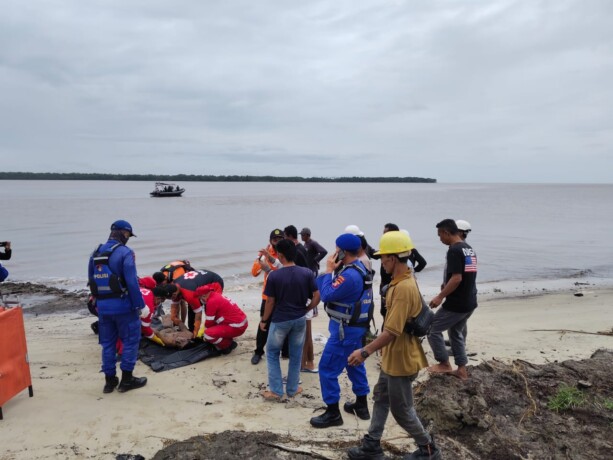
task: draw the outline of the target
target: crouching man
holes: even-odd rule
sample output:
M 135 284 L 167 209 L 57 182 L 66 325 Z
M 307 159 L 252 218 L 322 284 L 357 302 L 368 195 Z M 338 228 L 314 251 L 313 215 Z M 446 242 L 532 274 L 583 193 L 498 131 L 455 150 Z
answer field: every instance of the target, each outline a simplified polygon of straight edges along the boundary
M 204 329 L 199 329 L 197 336 L 203 338 L 203 340 L 215 346 L 215 348 L 225 354 L 229 353 L 238 345 L 233 339 L 244 334 L 248 326 L 248 322 L 246 314 L 233 302 L 221 294 L 222 288 L 220 283 L 215 282 L 196 288 L 196 293 L 204 309 L 205 322 L 204 320 Z M 195 321 L 198 323 L 198 314 Z

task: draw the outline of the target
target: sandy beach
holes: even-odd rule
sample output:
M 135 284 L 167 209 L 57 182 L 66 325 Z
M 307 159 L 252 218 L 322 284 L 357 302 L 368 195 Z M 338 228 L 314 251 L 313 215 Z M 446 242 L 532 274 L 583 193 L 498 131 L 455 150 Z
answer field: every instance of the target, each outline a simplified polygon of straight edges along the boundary
M 301 374 L 304 393 L 287 403 L 267 403 L 258 394 L 267 384 L 265 360 L 256 366 L 250 364 L 258 315 L 251 307 L 248 312 L 251 327 L 238 341 L 238 347 L 230 355 L 217 357 L 171 371 L 156 373 L 139 361 L 134 374 L 148 377 L 148 383 L 145 388 L 125 393 L 103 394 L 104 377 L 100 372 L 100 348 L 89 326 L 94 318 L 80 310 L 54 314 L 26 315 L 25 324 L 34 394 L 30 399 L 26 389 L 3 406 L 4 420 L 0 421 L 0 460 L 63 458 L 72 459 L 115 459 L 118 454 L 139 454 L 148 459 L 168 444 L 195 436 L 232 430 L 267 431 L 312 440 L 358 441 L 370 423 L 345 414 L 343 427 L 320 430 L 313 429 L 307 421 L 323 407 L 317 374 Z M 507 362 L 517 358 L 537 364 L 573 359 L 584 359 L 600 348 L 613 348 L 613 337 L 568 331 L 599 332 L 613 329 L 613 289 L 584 286 L 579 297 L 575 288 L 537 296 L 480 300 L 479 308 L 470 320 L 467 349 L 470 354 L 470 366 L 494 358 Z M 390 417 L 383 437 L 405 452 L 412 450 L 414 445 Z M 257 304 L 258 291 L 248 290 L 229 294 L 241 306 Z M 314 337 L 326 337 L 327 317 L 321 313 L 313 322 Z M 378 357 L 372 357 L 367 362 L 371 385 L 378 374 Z M 344 449 L 329 449 L 319 453 L 327 458 L 344 458 Z M 341 403 L 352 397 L 347 377 L 341 376 L 343 391 Z M 315 340 L 315 352 L 319 356 L 323 348 L 323 341 Z M 421 372 L 420 380 L 428 379 L 427 373 Z M 429 360 L 432 356 L 425 344 Z

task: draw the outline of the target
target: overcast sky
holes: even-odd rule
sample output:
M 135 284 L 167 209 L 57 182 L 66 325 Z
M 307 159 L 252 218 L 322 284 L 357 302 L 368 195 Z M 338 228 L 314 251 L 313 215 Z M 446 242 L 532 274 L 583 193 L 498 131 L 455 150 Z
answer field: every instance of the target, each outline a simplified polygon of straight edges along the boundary
M 412 1 L 358 0 L 313 1 L 195 0 L 10 0 L 3 2 L 0 17 L 0 171 L 329 176 L 415 176 L 435 178 L 441 182 L 613 182 L 613 0 L 518 0 Z

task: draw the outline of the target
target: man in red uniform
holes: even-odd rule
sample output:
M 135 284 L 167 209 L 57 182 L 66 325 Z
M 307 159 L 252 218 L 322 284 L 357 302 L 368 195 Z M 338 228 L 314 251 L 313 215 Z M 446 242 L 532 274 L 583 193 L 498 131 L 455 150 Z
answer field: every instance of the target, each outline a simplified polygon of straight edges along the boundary
M 248 322 L 246 314 L 232 301 L 221 294 L 221 286 L 216 282 L 198 288 L 196 291 L 200 301 L 204 305 L 205 319 L 205 325 L 203 337 L 205 341 L 215 346 L 215 348 L 225 354 L 229 353 L 236 347 L 236 343 L 233 338 L 240 336 L 245 332 L 248 326 Z
M 145 308 L 142 309 L 140 317 L 141 321 L 141 332 L 142 336 L 162 346 L 165 346 L 164 342 L 157 336 L 151 327 L 151 320 L 156 308 L 164 299 L 154 295 L 153 290 L 156 286 L 156 281 L 151 277 L 139 278 L 139 287 L 145 303 Z
M 172 299 L 171 308 L 171 319 L 175 325 L 179 325 L 182 321 L 179 316 L 180 304 L 183 299 L 190 307 L 190 313 L 188 321 L 188 327 L 193 333 L 194 337 L 197 336 L 202 320 L 202 313 L 203 309 L 199 297 L 196 293 L 197 288 L 213 283 L 218 283 L 223 291 L 223 279 L 217 274 L 211 271 L 199 270 L 195 270 L 187 272 L 178 278 L 172 283 L 166 286 L 168 297 Z

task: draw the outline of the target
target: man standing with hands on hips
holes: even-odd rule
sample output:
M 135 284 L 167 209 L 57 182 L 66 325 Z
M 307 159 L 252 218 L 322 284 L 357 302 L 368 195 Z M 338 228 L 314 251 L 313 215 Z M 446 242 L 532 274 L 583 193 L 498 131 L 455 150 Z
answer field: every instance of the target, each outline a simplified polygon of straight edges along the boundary
M 97 304 L 99 320 L 99 341 L 102 347 L 102 370 L 105 375 L 106 383 L 102 393 L 111 393 L 119 384 L 118 391 L 123 392 L 142 387 L 147 383 L 147 378 L 133 377 L 133 370 L 137 361 L 141 332 L 140 311 L 145 305 L 139 286 L 135 262 L 135 254 L 126 244 L 130 237 L 135 236 L 131 226 L 126 220 L 117 220 L 111 226 L 111 232 L 107 242 L 98 246 L 90 258 L 88 268 L 89 285 Z M 116 345 L 118 337 L 123 342 L 121 361 L 122 378 L 121 383 L 116 375 Z

